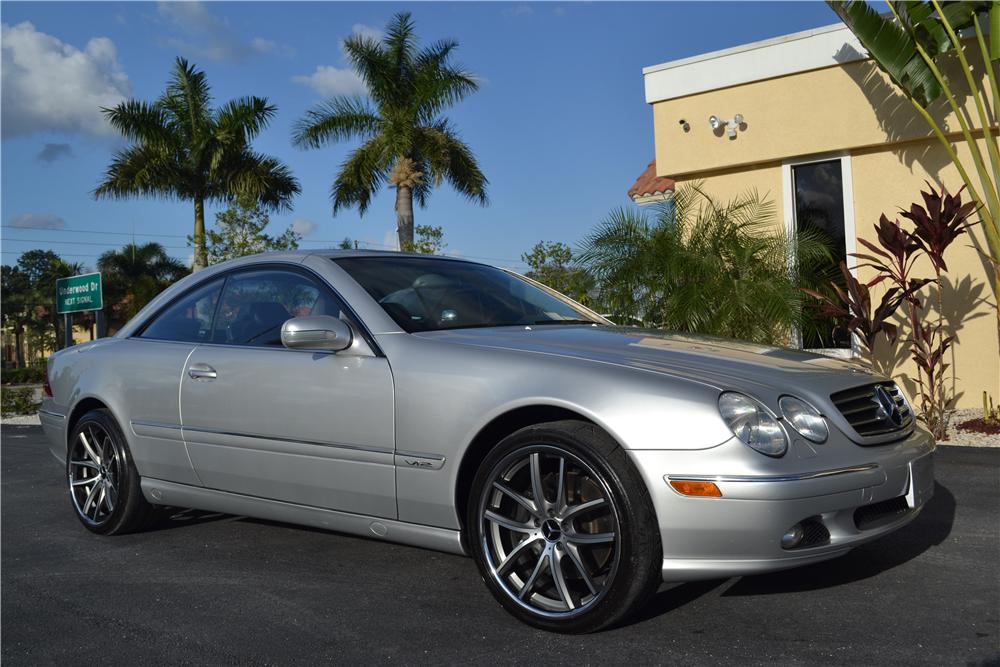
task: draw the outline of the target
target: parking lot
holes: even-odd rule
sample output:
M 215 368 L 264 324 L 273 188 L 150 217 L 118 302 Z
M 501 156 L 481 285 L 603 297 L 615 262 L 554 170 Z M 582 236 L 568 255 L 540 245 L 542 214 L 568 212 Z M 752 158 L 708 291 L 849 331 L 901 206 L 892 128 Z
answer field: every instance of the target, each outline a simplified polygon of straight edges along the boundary
M 999 665 L 1000 649 L 1000 450 L 942 447 L 937 451 L 937 492 L 920 517 L 902 531 L 828 563 L 773 575 L 664 586 L 643 612 L 623 627 L 584 637 L 551 635 L 519 624 L 492 601 L 470 559 L 287 525 L 179 510 L 161 519 L 153 531 L 114 538 L 96 537 L 85 530 L 73 516 L 59 466 L 48 453 L 39 427 L 2 427 L 2 658 L 4 665 L 67 664 L 143 664 L 440 663 L 721 664 L 902 664 Z

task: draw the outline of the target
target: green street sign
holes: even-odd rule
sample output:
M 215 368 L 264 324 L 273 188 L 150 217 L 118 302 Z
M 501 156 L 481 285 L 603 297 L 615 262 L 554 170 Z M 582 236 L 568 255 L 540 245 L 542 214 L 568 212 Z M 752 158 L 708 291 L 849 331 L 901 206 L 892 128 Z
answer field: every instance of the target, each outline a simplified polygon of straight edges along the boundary
M 102 282 L 100 272 L 57 279 L 56 309 L 58 314 L 98 310 L 103 308 Z

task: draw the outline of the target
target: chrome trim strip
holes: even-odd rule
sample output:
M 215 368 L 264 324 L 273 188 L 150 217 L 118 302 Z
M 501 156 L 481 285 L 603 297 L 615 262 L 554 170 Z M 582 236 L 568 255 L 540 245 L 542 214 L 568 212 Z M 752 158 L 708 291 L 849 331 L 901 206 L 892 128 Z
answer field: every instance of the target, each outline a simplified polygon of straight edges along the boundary
M 38 412 L 40 415 L 44 414 L 44 415 L 60 419 L 64 419 L 67 417 L 63 414 L 62 414 L 46 410 L 39 409 Z
M 864 472 L 880 468 L 877 463 L 870 463 L 855 466 L 789 475 L 757 476 L 727 475 L 668 475 L 664 476 L 665 481 L 702 481 L 725 482 L 789 482 L 809 480 L 845 474 Z
M 182 426 L 175 424 L 170 424 L 153 422 L 149 422 L 133 420 L 129 422 L 132 427 L 141 426 L 174 430 L 181 430 Z
M 397 451 L 394 457 L 394 465 L 398 467 L 423 469 L 426 470 L 438 470 L 442 468 L 445 462 L 445 457 L 439 455 L 413 452 Z
M 211 429 L 182 426 L 181 430 L 186 432 L 205 433 L 243 438 L 274 441 L 334 448 L 382 454 L 394 454 L 394 449 L 361 446 L 327 442 L 313 441 L 265 435 L 224 431 Z

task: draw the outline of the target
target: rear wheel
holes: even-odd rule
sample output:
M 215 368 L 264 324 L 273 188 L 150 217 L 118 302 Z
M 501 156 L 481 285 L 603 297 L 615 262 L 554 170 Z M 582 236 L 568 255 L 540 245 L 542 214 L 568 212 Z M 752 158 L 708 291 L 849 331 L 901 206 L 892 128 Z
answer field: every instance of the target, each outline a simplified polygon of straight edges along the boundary
M 116 421 L 107 409 L 97 409 L 86 413 L 75 426 L 68 446 L 67 475 L 71 499 L 76 515 L 83 525 L 93 532 L 106 535 L 126 533 L 141 529 L 147 524 L 154 508 L 142 496 L 139 477 L 134 465 L 123 434 Z
M 478 471 L 469 505 L 468 527 L 473 554 L 490 591 L 509 612 L 531 625 L 548 630 L 575 633 L 595 631 L 618 622 L 644 602 L 660 583 L 661 549 L 655 515 L 645 486 L 623 450 L 599 428 L 586 422 L 562 421 L 527 427 L 504 439 L 486 458 Z

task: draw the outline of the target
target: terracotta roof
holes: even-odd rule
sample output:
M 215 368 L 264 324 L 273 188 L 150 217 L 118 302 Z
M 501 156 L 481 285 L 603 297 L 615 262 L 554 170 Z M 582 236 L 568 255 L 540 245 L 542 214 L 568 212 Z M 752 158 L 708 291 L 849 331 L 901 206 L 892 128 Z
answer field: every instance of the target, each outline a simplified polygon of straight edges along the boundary
M 647 167 L 628 191 L 628 196 L 637 203 L 649 203 L 669 199 L 674 190 L 675 182 L 669 178 L 656 175 L 656 164 L 654 159 Z

